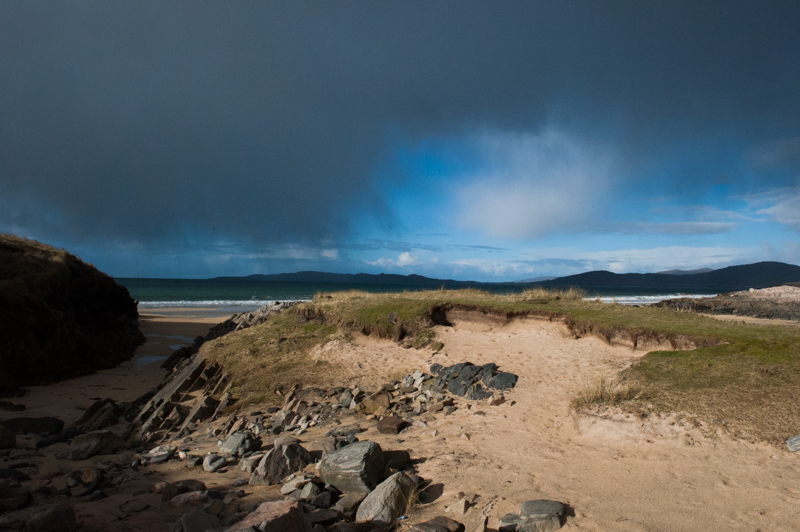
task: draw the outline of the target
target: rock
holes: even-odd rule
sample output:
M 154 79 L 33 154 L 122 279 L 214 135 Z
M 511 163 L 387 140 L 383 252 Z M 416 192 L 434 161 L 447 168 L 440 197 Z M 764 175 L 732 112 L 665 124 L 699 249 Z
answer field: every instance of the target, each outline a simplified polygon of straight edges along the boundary
M 311 505 L 317 508 L 321 508 L 325 509 L 329 508 L 333 505 L 334 499 L 334 495 L 331 491 L 325 490 L 320 493 L 308 501 Z
M 325 523 L 331 523 L 340 519 L 340 515 L 339 512 L 333 509 L 317 509 L 306 515 L 307 520 L 313 525 Z
M 0 530 L 19 530 L 27 532 L 74 532 L 77 528 L 76 516 L 72 507 L 63 502 L 57 502 L 49 505 L 31 507 L 0 515 Z
M 208 494 L 204 491 L 192 491 L 190 492 L 183 493 L 176 496 L 170 500 L 170 506 L 175 507 L 179 507 L 189 505 L 196 505 L 208 502 L 210 499 Z
M 564 512 L 564 505 L 558 501 L 544 500 L 531 500 L 522 503 L 518 514 L 507 514 L 500 519 L 500 526 L 499 530 L 502 532 L 551 532 L 557 530 L 561 527 L 560 519 Z
M 176 482 L 175 484 L 165 483 L 166 485 L 161 488 L 162 498 L 162 502 L 169 502 L 170 501 L 179 495 L 189 492 L 200 491 L 204 491 L 207 489 L 204 483 L 198 480 L 188 479 Z
M 387 416 L 378 421 L 377 426 L 378 432 L 384 434 L 398 434 L 408 423 L 401 419 L 395 416 Z
M 222 454 L 236 457 L 240 457 L 246 453 L 258 450 L 262 444 L 261 440 L 252 435 L 249 431 L 245 431 L 235 433 L 228 437 L 224 444 L 221 446 L 220 451 Z
M 301 476 L 302 477 L 296 477 L 292 479 L 287 482 L 281 487 L 280 492 L 283 495 L 288 495 L 297 490 L 301 489 L 305 484 L 309 482 L 306 478 Z
M 241 471 L 248 473 L 252 473 L 255 469 L 262 458 L 265 455 L 261 453 L 257 453 L 240 459 L 239 463 Z
M 447 517 L 442 516 L 438 516 L 430 520 L 413 526 L 408 532 L 464 532 L 465 528 L 464 525 Z M 486 517 L 484 517 L 482 522 L 486 523 Z
M 337 441 L 335 436 L 329 436 L 322 439 L 310 442 L 306 447 L 308 451 L 315 459 L 319 460 L 324 456 L 335 451 Z
M 30 503 L 32 497 L 29 488 L 19 487 L 19 483 L 15 481 L 10 481 L 7 479 L 0 479 L 0 512 L 19 509 Z
M 484 515 L 479 518 L 478 522 L 471 532 L 487 532 L 488 516 Z
M 787 447 L 790 452 L 797 452 L 800 448 L 800 434 L 792 437 L 786 440 Z
M 321 488 L 313 482 L 307 482 L 303 487 L 298 498 L 303 501 L 308 501 L 312 499 L 321 493 Z
M 312 528 L 310 523 L 305 518 L 297 501 L 277 501 L 275 502 L 264 502 L 253 512 L 248 515 L 241 521 L 228 528 L 225 532 L 232 532 L 256 529 L 262 532 L 311 532 Z
M 96 490 L 91 493 L 89 500 L 94 502 L 95 501 L 103 499 L 107 497 L 107 495 L 101 490 Z
M 251 476 L 250 484 L 268 484 L 272 485 L 280 483 L 283 479 L 292 473 L 302 470 L 312 462 L 312 457 L 294 438 L 287 444 L 281 444 L 288 440 L 280 441 L 276 439 L 274 448 L 265 455 Z
M 16 435 L 6 427 L 0 425 L 0 449 L 10 449 L 15 448 L 16 444 Z
M 319 476 L 324 482 L 333 486 L 343 493 L 368 493 L 377 486 L 380 481 L 384 468 L 384 459 L 382 450 L 377 443 L 365 441 L 351 444 L 333 453 L 327 455 L 319 462 Z
M 69 450 L 65 453 L 59 456 L 59 458 L 73 460 L 83 460 L 88 458 L 97 454 L 109 454 L 117 452 L 124 447 L 124 441 L 122 437 L 108 430 L 101 430 L 87 433 L 73 438 L 70 444 Z
M 203 466 L 204 470 L 208 472 L 213 473 L 226 466 L 227 465 L 227 461 L 224 457 L 220 456 L 215 453 L 211 453 L 203 459 Z
M 414 495 L 416 485 L 412 479 L 402 471 L 391 476 L 369 493 L 359 507 L 356 516 L 356 523 L 364 523 L 368 522 L 387 525 L 391 524 L 404 513 Z
M 445 511 L 457 515 L 462 516 L 460 515 L 465 515 L 469 507 L 468 500 L 467 502 L 463 497 L 456 502 L 447 508 Z
M 77 436 L 84 434 L 85 430 L 67 429 L 56 435 L 43 438 L 36 442 L 36 448 L 38 449 L 59 443 L 63 443 Z
M 348 493 L 333 505 L 333 508 L 339 512 L 348 519 L 354 519 L 358 508 L 363 501 L 367 494 L 368 493 Z
M 197 506 L 182 516 L 173 526 L 171 532 L 205 532 L 209 529 L 215 529 L 221 526 L 221 522 L 217 516 L 207 512 L 202 506 Z
M 53 417 L 42 417 L 38 418 L 26 417 L 20 417 L 0 421 L 0 426 L 3 426 L 14 434 L 34 434 L 45 437 L 58 434 L 62 431 L 64 424 L 63 420 Z

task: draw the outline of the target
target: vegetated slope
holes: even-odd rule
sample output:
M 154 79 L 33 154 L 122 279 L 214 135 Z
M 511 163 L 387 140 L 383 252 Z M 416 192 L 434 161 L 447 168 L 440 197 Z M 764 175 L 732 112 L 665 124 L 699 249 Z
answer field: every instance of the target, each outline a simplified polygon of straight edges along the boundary
M 138 313 L 136 303 L 125 288 L 116 284 L 113 279 L 68 253 L 37 242 L 0 233 L 0 392 L 8 393 L 20 386 L 47 383 L 93 372 L 99 369 L 112 367 L 131 356 L 144 339 L 138 328 Z
M 765 288 L 800 281 L 800 266 L 776 262 L 760 262 L 752 264 L 729 267 L 709 272 L 685 275 L 657 274 L 617 274 L 606 271 L 597 271 L 559 278 L 537 284 L 543 287 L 567 287 L 571 286 L 587 289 L 629 289 L 684 292 L 700 291 L 713 292 L 726 292 L 744 290 L 751 288 Z
M 759 326 L 725 322 L 708 317 L 661 308 L 625 306 L 584 300 L 580 291 L 560 292 L 537 289 L 518 294 L 493 295 L 473 289 L 469 290 L 372 294 L 365 292 L 345 292 L 317 295 L 311 303 L 302 303 L 258 326 L 207 343 L 207 358 L 222 365 L 230 373 L 243 403 L 276 400 L 275 389 L 287 389 L 293 385 L 324 383 L 338 371 L 335 364 L 308 356 L 312 348 L 351 334 L 371 334 L 420 348 L 442 349 L 431 327 L 449 324 L 448 316 L 469 315 L 496 325 L 527 316 L 563 321 L 574 336 L 596 335 L 611 343 L 645 346 L 672 346 L 674 350 L 649 352 L 619 377 L 633 393 L 595 400 L 646 416 L 654 412 L 677 412 L 698 418 L 739 437 L 779 443 L 800 431 L 800 420 L 795 413 L 799 393 L 796 384 L 800 376 L 800 328 Z
M 282 282 L 331 283 L 367 284 L 424 286 L 429 285 L 437 287 L 443 284 L 449 286 L 458 285 L 463 287 L 482 284 L 474 281 L 459 281 L 448 279 L 442 279 L 430 278 L 414 274 L 409 275 L 389 274 L 368 274 L 364 273 L 354 274 L 346 274 L 312 271 L 300 271 L 302 272 L 265 275 L 263 274 L 256 274 L 244 277 L 217 277 L 212 280 L 236 280 Z

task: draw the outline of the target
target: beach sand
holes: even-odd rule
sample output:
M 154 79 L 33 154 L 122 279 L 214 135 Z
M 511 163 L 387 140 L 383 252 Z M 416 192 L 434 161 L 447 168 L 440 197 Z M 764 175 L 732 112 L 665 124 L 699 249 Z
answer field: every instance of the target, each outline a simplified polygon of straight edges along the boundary
M 352 341 L 338 341 L 314 353 L 336 363 L 348 384 L 380 385 L 387 375 L 415 369 L 427 370 L 432 361 L 445 365 L 468 361 L 478 364 L 492 362 L 520 376 L 516 388 L 506 393 L 507 403 L 497 406 L 457 400 L 458 410 L 449 416 L 439 415 L 426 427 L 413 427 L 396 437 L 377 433 L 373 422 L 358 416 L 341 419 L 344 424 L 357 422 L 368 428 L 358 439 L 376 441 L 385 449 L 407 449 L 417 461 L 419 473 L 433 483 L 407 522 L 416 523 L 443 513 L 459 492 L 479 494 L 478 503 L 463 516 L 451 516 L 472 528 L 483 512 L 489 516 L 489 529 L 497 529 L 499 516 L 515 511 L 523 500 L 542 498 L 564 501 L 571 509 L 563 530 L 622 531 L 739 531 L 796 530 L 800 519 L 800 454 L 766 445 L 733 440 L 673 417 L 645 419 L 613 413 L 605 416 L 576 415 L 568 405 L 584 384 L 618 372 L 646 353 L 626 346 L 609 345 L 596 338 L 572 339 L 562 323 L 528 319 L 501 326 L 466 319 L 434 330 L 446 347 L 437 355 L 428 350 L 404 349 L 392 342 L 354 334 Z M 216 322 L 199 312 L 187 309 L 142 316 L 142 328 L 149 340 L 135 358 L 115 369 L 45 387 L 31 388 L 29 395 L 18 400 L 30 407 L 25 415 L 58 415 L 69 423 L 98 396 L 128 401 L 156 384 L 163 373 L 154 361 L 137 366 L 137 361 L 168 355 L 173 337 L 193 338 Z M 201 480 L 208 486 L 230 487 L 235 478 L 247 477 L 235 464 L 216 474 L 186 469 L 181 462 L 169 462 L 129 472 L 136 479 L 98 502 L 73 500 L 82 530 L 166 532 L 188 508 L 171 508 L 155 493 L 134 493 L 125 486 L 193 478 Z M 201 425 L 188 445 L 195 456 L 217 450 L 217 438 L 206 436 L 206 427 Z M 93 463 L 58 460 L 49 456 L 42 459 L 38 472 L 79 469 Z M 275 488 L 244 486 L 247 501 L 275 500 L 279 496 Z M 305 443 L 319 438 L 329 425 L 315 427 L 300 437 Z M 150 503 L 148 511 L 132 514 L 125 505 Z M 130 452 L 102 458 L 123 462 Z M 255 405 L 243 408 L 244 414 L 258 409 Z

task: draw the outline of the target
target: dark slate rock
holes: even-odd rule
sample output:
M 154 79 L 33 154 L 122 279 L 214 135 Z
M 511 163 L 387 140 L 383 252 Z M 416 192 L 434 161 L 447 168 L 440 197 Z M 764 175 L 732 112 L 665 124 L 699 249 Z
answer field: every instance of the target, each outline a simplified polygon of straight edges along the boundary
M 327 455 L 319 462 L 319 474 L 321 479 L 344 493 L 369 493 L 380 482 L 384 468 L 384 457 L 380 446 L 376 443 L 368 441 L 354 443 Z
M 518 376 L 514 374 L 506 372 L 500 372 L 495 375 L 488 378 L 484 377 L 483 382 L 487 387 L 500 390 L 504 390 L 513 388 L 518 380 Z
M 438 375 L 439 371 L 442 369 L 442 365 L 438 364 L 439 363 L 435 363 L 430 366 L 430 373 L 433 375 Z
M 369 493 L 359 507 L 356 516 L 356 523 L 392 524 L 396 519 L 404 514 L 410 500 L 416 487 L 415 483 L 409 476 L 402 472 L 398 472 L 388 478 Z
M 550 500 L 529 500 L 521 504 L 519 514 L 524 516 L 533 517 L 542 515 L 549 516 L 555 516 L 560 517 L 564 512 L 564 506 L 561 502 Z
M 252 475 L 250 485 L 265 484 L 273 485 L 280 483 L 284 478 L 293 473 L 302 470 L 313 461 L 313 457 L 295 440 L 291 439 L 281 440 L 275 439 L 276 446 L 265 455 Z
M 408 532 L 465 532 L 465 527 L 463 524 L 444 516 L 438 516 L 430 520 L 416 525 L 411 528 Z

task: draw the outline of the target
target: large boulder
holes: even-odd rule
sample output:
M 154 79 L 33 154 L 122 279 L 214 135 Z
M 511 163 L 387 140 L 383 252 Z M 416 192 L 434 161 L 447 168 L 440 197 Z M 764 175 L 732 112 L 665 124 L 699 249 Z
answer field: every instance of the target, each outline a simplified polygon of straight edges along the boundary
M 0 233 L 0 392 L 17 390 L 19 386 L 43 384 L 90 373 L 102 368 L 110 368 L 131 357 L 136 349 L 145 339 L 139 330 L 137 305 L 125 288 L 106 275 L 67 252 L 30 240 Z
M 368 493 L 374 489 L 382 478 L 384 467 L 384 458 L 382 450 L 377 443 L 368 441 L 354 443 L 327 455 L 320 461 L 318 471 L 321 479 L 344 493 Z
M 250 485 L 267 484 L 272 485 L 280 483 L 287 476 L 295 472 L 300 471 L 314 461 L 312 457 L 295 439 L 276 439 L 274 448 L 269 451 L 262 459 L 251 476 Z
M 32 532 L 74 532 L 77 528 L 76 516 L 72 507 L 63 502 L 58 502 L 48 505 L 31 507 L 0 515 L 0 530 Z
M 120 451 L 124 446 L 124 441 L 122 437 L 108 430 L 100 430 L 91 432 L 77 436 L 70 442 L 70 446 L 67 452 L 59 456 L 59 458 L 73 460 L 83 460 L 88 458 L 97 454 L 111 454 Z
M 371 523 L 388 525 L 392 523 L 399 517 L 403 515 L 410 504 L 415 494 L 416 483 L 407 475 L 403 472 L 399 472 L 392 475 L 370 492 L 359 507 L 356 516 L 356 523 Z
M 301 511 L 297 501 L 283 500 L 285 501 L 267 502 L 263 503 L 253 512 L 248 515 L 241 521 L 228 528 L 226 532 L 257 529 L 263 532 L 311 532 L 312 527 Z

